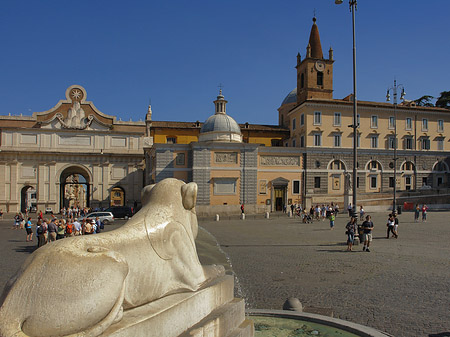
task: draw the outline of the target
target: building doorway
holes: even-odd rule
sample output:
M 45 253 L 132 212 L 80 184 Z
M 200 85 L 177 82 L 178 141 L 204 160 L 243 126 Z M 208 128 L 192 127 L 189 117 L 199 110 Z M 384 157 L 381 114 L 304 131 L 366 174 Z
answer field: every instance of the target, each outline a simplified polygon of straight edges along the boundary
M 60 178 L 60 202 L 61 208 L 79 208 L 77 209 L 88 207 L 90 206 L 90 187 L 89 176 L 86 171 L 79 167 L 69 167 L 62 172 Z
M 284 205 L 287 205 L 286 201 L 287 195 L 287 189 L 289 181 L 289 180 L 288 180 L 281 177 L 275 179 L 271 181 L 272 189 L 272 201 L 273 207 L 272 211 L 283 211 Z
M 20 208 L 21 212 L 25 213 L 27 211 L 25 210 L 32 211 L 33 207 L 36 208 L 36 191 L 34 187 L 27 185 L 28 186 L 24 186 L 21 190 L 21 206 Z

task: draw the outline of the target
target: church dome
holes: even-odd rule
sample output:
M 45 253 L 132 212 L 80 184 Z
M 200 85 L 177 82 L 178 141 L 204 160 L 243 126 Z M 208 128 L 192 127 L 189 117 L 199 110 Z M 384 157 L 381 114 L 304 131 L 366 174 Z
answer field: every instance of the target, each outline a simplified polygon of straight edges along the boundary
M 291 103 L 296 103 L 297 101 L 297 88 L 295 88 L 286 96 L 281 105 L 283 105 Z
M 227 102 L 222 94 L 222 90 L 216 100 L 214 101 L 216 109 L 215 114 L 209 117 L 205 122 L 200 130 L 199 141 L 207 141 L 230 142 L 242 142 L 242 136 L 240 128 L 236 121 L 231 117 L 226 114 L 226 104 Z

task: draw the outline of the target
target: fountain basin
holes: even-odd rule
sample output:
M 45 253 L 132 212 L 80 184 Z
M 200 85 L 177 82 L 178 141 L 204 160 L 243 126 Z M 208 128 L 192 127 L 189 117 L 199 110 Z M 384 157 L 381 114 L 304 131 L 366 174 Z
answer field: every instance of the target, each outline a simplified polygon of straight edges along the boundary
M 392 336 L 372 328 L 351 322 L 335 318 L 310 313 L 280 310 L 251 309 L 246 311 L 249 318 L 255 322 L 255 337 L 278 336 L 276 337 L 293 336 L 304 337 L 302 336 L 337 337 L 385 337 Z

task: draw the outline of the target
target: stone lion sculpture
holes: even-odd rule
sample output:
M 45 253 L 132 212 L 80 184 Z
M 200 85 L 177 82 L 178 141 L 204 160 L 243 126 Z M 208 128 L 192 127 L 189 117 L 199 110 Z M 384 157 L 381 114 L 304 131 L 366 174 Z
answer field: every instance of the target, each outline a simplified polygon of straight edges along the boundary
M 0 337 L 15 336 L 97 336 L 112 324 L 121 320 L 124 310 L 145 304 L 170 294 L 188 291 L 196 291 L 213 278 L 223 273 L 223 268 L 218 266 L 203 267 L 199 262 L 194 241 L 197 235 L 198 227 L 195 209 L 197 187 L 195 183 L 185 183 L 175 179 L 165 179 L 157 184 L 145 187 L 142 194 L 142 209 L 120 229 L 100 234 L 67 238 L 41 247 L 30 256 L 15 276 L 8 282 L 0 299 Z

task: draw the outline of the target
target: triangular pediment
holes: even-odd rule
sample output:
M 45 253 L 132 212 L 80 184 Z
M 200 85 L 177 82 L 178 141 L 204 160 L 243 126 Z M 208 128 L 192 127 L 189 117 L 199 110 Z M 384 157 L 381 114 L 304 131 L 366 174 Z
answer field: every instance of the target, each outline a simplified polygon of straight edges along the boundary
M 273 187 L 274 186 L 287 186 L 289 182 L 290 181 L 286 179 L 281 177 L 279 177 L 271 181 Z

